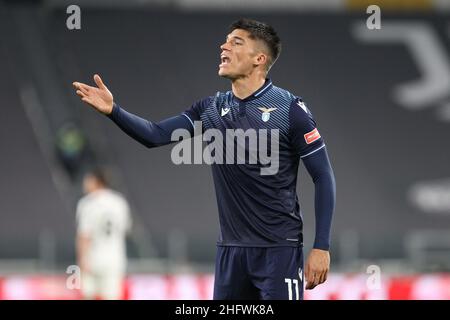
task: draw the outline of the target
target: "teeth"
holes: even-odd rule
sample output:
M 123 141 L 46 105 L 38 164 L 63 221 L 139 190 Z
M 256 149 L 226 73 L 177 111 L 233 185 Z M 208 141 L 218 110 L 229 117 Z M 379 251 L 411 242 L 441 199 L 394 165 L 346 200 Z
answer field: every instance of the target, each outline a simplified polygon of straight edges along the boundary
M 222 64 L 225 64 L 230 62 L 230 58 L 229 58 L 225 56 L 221 56 L 221 60 L 220 58 Z

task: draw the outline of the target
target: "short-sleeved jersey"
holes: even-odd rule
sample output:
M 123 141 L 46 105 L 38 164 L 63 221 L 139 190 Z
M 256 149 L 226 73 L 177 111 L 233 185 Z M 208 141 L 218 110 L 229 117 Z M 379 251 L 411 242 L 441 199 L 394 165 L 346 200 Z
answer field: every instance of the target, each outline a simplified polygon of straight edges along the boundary
M 95 270 L 117 268 L 120 270 L 125 268 L 126 258 L 126 248 L 125 244 L 126 234 L 129 230 L 131 226 L 131 220 L 129 206 L 126 200 L 120 193 L 107 189 L 102 189 L 89 194 L 80 199 L 77 206 L 77 217 L 78 233 L 86 235 L 90 238 L 90 245 L 88 255 L 88 260 L 91 268 Z
M 323 148 L 325 144 L 317 128 L 314 118 L 302 99 L 281 88 L 274 86 L 268 78 L 264 85 L 250 96 L 244 99 L 239 99 L 230 91 L 224 93 L 219 92 L 215 95 L 198 101 L 183 113 L 194 126 L 196 121 L 201 121 L 203 134 L 210 129 L 220 130 L 225 138 L 228 129 L 234 130 L 241 129 L 245 132 L 249 129 L 255 130 L 260 134 L 256 136 L 259 142 L 267 131 L 267 154 L 277 153 L 270 141 L 272 136 L 278 136 L 278 168 L 274 174 L 261 174 L 261 169 L 271 166 L 258 158 L 256 163 L 235 163 L 212 164 L 212 169 L 219 212 L 220 230 L 218 245 L 231 246 L 265 247 L 278 246 L 301 246 L 303 242 L 302 232 L 303 222 L 296 189 L 299 160 L 310 155 Z M 246 156 L 251 153 L 249 141 L 245 142 Z M 223 154 L 226 158 L 227 149 L 224 143 Z M 237 152 L 233 152 L 235 159 Z

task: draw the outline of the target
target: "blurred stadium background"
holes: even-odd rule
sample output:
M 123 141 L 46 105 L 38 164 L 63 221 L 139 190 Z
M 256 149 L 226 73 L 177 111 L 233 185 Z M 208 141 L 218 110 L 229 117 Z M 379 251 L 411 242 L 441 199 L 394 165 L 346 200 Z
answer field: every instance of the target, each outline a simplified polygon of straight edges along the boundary
M 450 0 L 245 0 L 170 0 L 86 1 L 47 0 L 43 1 L 0 1 L 0 89 L 2 120 L 0 130 L 0 299 L 78 299 L 79 291 L 66 288 L 67 268 L 75 263 L 75 205 L 81 194 L 82 173 L 94 164 L 106 166 L 113 178 L 114 186 L 126 195 L 132 206 L 134 225 L 128 244 L 129 268 L 124 294 L 125 299 L 208 299 L 212 297 L 215 245 L 218 230 L 217 211 L 210 169 L 205 165 L 175 166 L 170 160 L 170 147 L 148 150 L 122 133 L 115 125 L 79 102 L 71 87 L 73 81 L 91 82 L 93 73 L 100 73 L 118 102 L 134 113 L 156 120 L 176 114 L 189 107 L 193 101 L 229 87 L 229 83 L 217 76 L 219 49 L 230 22 L 242 16 L 263 20 L 275 26 L 283 40 L 284 51 L 270 75 L 276 84 L 304 97 L 312 109 L 326 139 L 336 174 L 338 189 L 332 248 L 332 273 L 327 283 L 305 294 L 307 299 L 450 299 L 450 152 L 446 140 L 450 135 Z M 299 180 L 299 191 L 305 219 L 305 254 L 311 249 L 314 227 L 313 188 L 306 172 L 302 167 Z M 372 4 L 381 6 L 381 30 L 368 30 L 366 7 Z M 81 30 L 68 30 L 66 7 L 76 3 L 81 9 Z M 381 270 L 381 287 L 370 287 L 371 271 Z

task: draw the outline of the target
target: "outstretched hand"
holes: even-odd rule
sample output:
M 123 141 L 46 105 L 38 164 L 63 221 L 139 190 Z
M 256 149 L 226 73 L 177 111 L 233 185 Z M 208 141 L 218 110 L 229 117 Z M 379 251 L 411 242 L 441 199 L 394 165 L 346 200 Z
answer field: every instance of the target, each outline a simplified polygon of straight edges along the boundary
M 97 86 L 97 87 L 90 86 L 83 83 L 77 82 L 73 82 L 73 85 L 77 91 L 76 90 L 76 94 L 80 97 L 82 101 L 89 104 L 95 109 L 100 112 L 107 115 L 111 114 L 113 107 L 113 96 L 103 82 L 99 75 L 95 74 L 94 76 L 94 80 Z

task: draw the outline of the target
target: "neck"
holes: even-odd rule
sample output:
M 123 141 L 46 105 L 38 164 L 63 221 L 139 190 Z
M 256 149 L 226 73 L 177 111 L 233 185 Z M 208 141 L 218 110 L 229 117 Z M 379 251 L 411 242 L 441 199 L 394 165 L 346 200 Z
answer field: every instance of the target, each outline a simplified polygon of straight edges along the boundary
M 247 76 L 238 78 L 232 80 L 232 91 L 235 96 L 240 99 L 244 99 L 246 98 L 262 87 L 265 82 L 265 75 L 260 73 L 258 74 L 251 74 Z
M 96 186 L 92 188 L 89 192 L 90 193 L 92 193 L 103 190 L 106 188 L 103 186 Z

